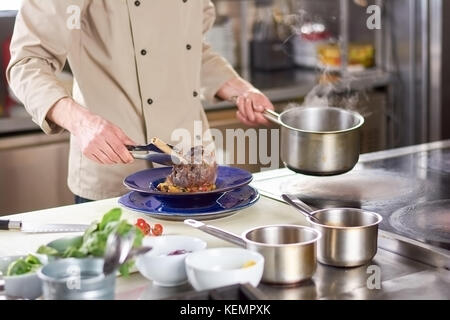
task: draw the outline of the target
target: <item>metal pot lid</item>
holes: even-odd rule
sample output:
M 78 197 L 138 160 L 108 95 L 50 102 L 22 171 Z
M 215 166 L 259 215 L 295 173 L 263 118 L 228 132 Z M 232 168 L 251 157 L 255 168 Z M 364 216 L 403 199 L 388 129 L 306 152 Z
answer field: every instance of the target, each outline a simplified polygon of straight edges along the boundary
M 450 250 L 450 200 L 437 200 L 439 201 L 425 202 L 409 206 L 399 209 L 392 214 L 389 219 L 391 224 L 395 229 L 411 238 L 440 247 L 445 249 Z

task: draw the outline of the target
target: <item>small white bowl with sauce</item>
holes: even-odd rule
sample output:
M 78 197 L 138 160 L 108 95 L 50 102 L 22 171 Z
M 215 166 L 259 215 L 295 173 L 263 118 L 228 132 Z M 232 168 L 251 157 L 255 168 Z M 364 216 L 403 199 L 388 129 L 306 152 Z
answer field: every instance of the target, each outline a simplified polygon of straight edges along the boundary
M 264 268 L 264 257 L 259 253 L 245 249 L 239 248 L 215 248 L 192 253 L 186 259 L 186 268 L 188 279 L 191 284 L 197 291 L 208 290 L 215 288 L 227 286 L 235 284 L 245 283 L 249 283 L 256 288 L 261 280 Z
M 138 257 L 136 261 L 136 265 L 140 273 L 149 280 L 152 280 L 155 285 L 166 287 L 171 287 L 181 285 L 187 282 L 187 277 L 185 265 L 185 259 L 192 253 L 205 249 L 207 245 L 205 241 L 194 237 L 174 235 L 167 235 L 156 237 L 146 237 L 143 242 L 143 245 L 152 247 L 153 249 L 147 253 Z

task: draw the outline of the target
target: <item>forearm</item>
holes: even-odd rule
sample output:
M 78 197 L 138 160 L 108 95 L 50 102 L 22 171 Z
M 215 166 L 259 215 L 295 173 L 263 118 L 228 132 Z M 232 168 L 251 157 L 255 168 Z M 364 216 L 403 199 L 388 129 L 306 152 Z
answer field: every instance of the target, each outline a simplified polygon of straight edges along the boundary
M 129 163 L 133 162 L 133 158 L 129 151 L 124 147 L 127 145 L 136 145 L 136 143 L 131 139 L 118 127 L 106 120 L 83 107 L 70 98 L 64 98 L 57 101 L 47 114 L 46 120 L 51 122 L 69 131 L 74 136 L 84 155 L 90 159 L 99 163 L 106 164 L 112 164 Z
M 82 127 L 82 122 L 83 116 L 90 112 L 78 104 L 71 98 L 67 97 L 60 100 L 51 108 L 47 114 L 47 120 L 48 120 L 72 133 L 76 133 L 76 129 Z
M 272 104 L 266 96 L 252 85 L 240 77 L 237 76 L 228 81 L 220 88 L 216 94 L 219 98 L 236 103 L 238 109 L 237 114 L 238 119 L 245 124 L 251 126 L 262 124 L 268 124 L 268 123 L 263 114 L 266 109 L 274 110 L 274 108 Z
M 234 101 L 236 98 L 246 94 L 247 93 L 257 91 L 251 84 L 240 77 L 235 77 L 224 84 L 219 90 L 216 95 L 223 100 Z

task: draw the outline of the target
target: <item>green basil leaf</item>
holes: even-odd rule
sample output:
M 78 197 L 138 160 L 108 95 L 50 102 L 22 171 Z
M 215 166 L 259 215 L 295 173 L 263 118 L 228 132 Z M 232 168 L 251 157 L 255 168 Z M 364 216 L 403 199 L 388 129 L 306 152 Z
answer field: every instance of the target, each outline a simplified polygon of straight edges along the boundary
M 78 248 L 74 247 L 68 247 L 64 253 L 63 256 L 63 258 L 82 258 L 86 257 L 86 254 L 79 250 Z
M 29 254 L 25 259 L 25 262 L 32 265 L 42 265 L 41 261 L 36 257 L 33 255 Z
M 12 276 L 25 274 L 31 271 L 31 266 L 27 263 L 26 263 L 25 259 L 21 258 L 9 264 L 7 271 L 7 276 Z
M 144 234 L 141 229 L 138 228 L 133 226 L 135 230 L 135 237 L 133 245 L 134 248 L 138 248 L 138 247 L 142 246 L 143 238 L 144 238 Z
M 104 230 L 104 229 L 109 222 L 115 221 L 119 221 L 121 217 L 122 213 L 122 210 L 119 208 L 114 208 L 108 212 L 103 216 L 102 220 L 99 225 L 99 230 Z
M 58 256 L 59 254 L 59 253 L 56 249 L 43 245 L 42 246 L 41 245 L 37 251 L 38 254 L 42 254 L 50 256 Z

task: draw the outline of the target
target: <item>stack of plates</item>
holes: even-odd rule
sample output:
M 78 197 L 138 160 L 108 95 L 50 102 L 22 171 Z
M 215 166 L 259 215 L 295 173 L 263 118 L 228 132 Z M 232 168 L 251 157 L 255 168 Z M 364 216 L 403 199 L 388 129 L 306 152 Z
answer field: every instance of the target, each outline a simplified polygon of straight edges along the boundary
M 119 199 L 119 203 L 123 206 L 133 210 L 147 214 L 155 218 L 180 221 L 190 217 L 198 220 L 215 219 L 227 216 L 252 205 L 259 199 L 259 195 L 256 189 L 248 185 L 252 180 L 252 174 L 242 169 L 224 166 L 219 166 L 215 190 L 206 192 L 178 193 L 172 193 L 162 192 L 157 189 L 158 184 L 164 181 L 171 172 L 172 168 L 168 167 L 144 170 L 128 176 L 124 181 L 125 186 L 132 191 Z

